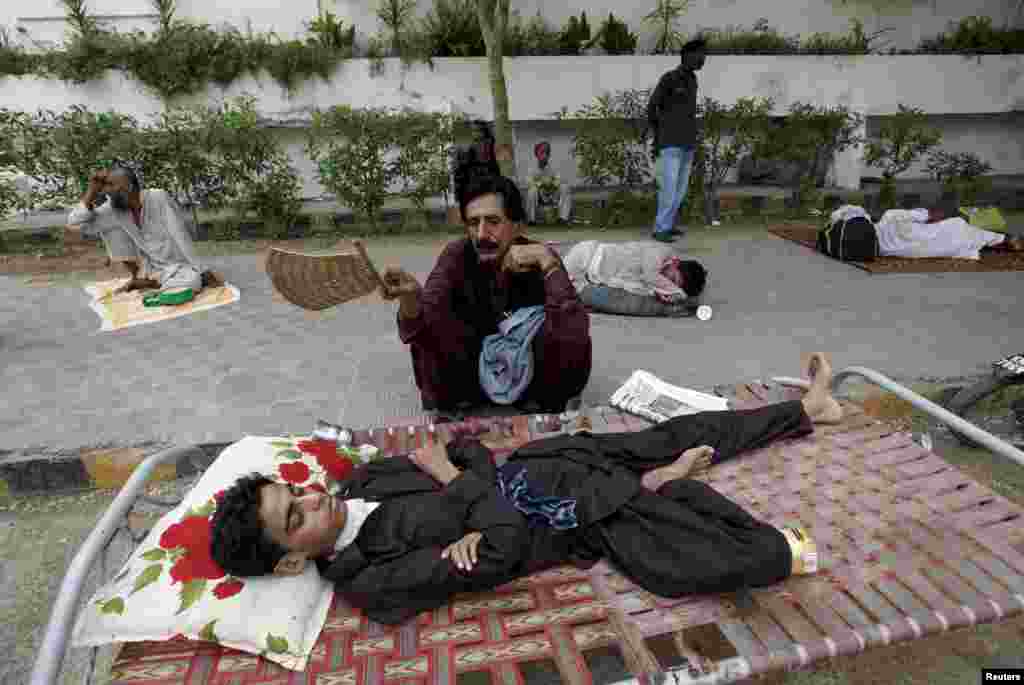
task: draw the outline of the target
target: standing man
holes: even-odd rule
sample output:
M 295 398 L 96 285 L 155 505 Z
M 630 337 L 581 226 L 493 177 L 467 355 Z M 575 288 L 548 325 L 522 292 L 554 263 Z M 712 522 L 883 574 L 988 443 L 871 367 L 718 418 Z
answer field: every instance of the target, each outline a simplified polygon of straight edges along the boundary
M 650 98 L 647 110 L 648 120 L 654 134 L 654 147 L 656 154 L 656 175 L 658 183 L 658 206 L 652 238 L 661 242 L 674 242 L 675 236 L 683 236 L 685 231 L 674 230 L 676 215 L 686 198 L 691 168 L 697 144 L 697 93 L 698 85 L 696 72 L 702 68 L 706 60 L 706 40 L 698 37 L 682 47 L 680 65 L 662 76 Z

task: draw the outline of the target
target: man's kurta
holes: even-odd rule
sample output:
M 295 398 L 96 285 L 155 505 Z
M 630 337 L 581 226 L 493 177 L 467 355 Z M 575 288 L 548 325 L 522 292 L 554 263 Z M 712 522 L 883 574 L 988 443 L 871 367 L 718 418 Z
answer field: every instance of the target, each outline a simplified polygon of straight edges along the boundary
M 592 361 L 592 347 L 589 329 L 589 317 L 564 269 L 558 269 L 547 277 L 537 271 L 518 274 L 482 268 L 470 240 L 466 238 L 449 243 L 439 258 L 420 295 L 419 315 L 411 320 L 398 317 L 399 338 L 410 347 L 415 378 L 425 410 L 455 410 L 461 402 L 476 405 L 488 403 L 479 382 L 479 361 L 484 337 L 498 332 L 498 324 L 507 314 L 524 307 L 544 305 L 545 321 L 534 342 L 534 378 L 519 404 L 536 401 L 542 411 L 560 413 L 568 400 L 581 394 L 589 379 Z M 525 238 L 518 238 L 515 245 L 537 244 Z
M 92 211 L 81 203 L 71 211 L 67 222 L 72 225 L 88 225 L 103 238 L 110 258 L 115 261 L 136 260 L 140 265 L 138 278 L 158 281 L 164 291 L 191 288 L 197 293 L 202 287 L 202 268 L 194 252 L 185 216 L 166 190 L 148 189 L 141 192 L 142 208 L 137 217 L 129 210 L 117 210 L 109 201 Z

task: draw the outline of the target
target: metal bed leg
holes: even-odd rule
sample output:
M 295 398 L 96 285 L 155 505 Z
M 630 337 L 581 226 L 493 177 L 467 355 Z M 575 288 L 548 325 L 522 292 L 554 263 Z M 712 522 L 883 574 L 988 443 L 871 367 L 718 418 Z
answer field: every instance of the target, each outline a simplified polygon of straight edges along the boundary
M 993 452 L 1024 466 L 1024 452 L 1005 441 L 978 427 L 878 372 L 869 368 L 856 366 L 844 369 L 834 374 L 832 382 L 832 390 L 835 394 L 844 381 L 855 376 L 860 377 L 879 387 L 892 393 L 909 402 L 916 408 L 924 412 Z M 777 377 L 772 379 L 780 384 L 803 387 L 808 387 L 807 379 L 795 379 L 787 377 Z
M 88 573 L 96 559 L 104 550 L 120 525 L 120 521 L 129 511 L 156 467 L 166 462 L 179 459 L 194 451 L 194 446 L 179 446 L 167 449 L 150 456 L 138 466 L 74 557 L 62 582 L 31 674 L 30 685 L 54 685 L 62 667 L 75 614 Z

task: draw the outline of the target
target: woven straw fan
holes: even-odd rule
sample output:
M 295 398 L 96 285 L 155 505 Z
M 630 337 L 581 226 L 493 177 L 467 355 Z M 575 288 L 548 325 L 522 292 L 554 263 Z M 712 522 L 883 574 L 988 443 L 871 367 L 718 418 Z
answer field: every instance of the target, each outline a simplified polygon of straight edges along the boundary
M 361 241 L 353 241 L 355 251 L 323 255 L 312 255 L 288 251 L 273 247 L 269 251 L 266 262 L 266 270 L 276 290 L 288 301 L 307 310 L 322 310 L 367 295 L 384 284 Z

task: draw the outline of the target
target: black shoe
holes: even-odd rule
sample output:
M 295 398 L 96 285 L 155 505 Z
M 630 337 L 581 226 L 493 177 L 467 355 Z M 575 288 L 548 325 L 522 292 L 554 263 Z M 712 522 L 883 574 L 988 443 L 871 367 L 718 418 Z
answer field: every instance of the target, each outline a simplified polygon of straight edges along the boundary
M 666 243 L 675 243 L 675 236 L 670 233 L 664 233 L 654 232 L 651 236 L 654 240 L 659 242 Z
M 677 237 L 681 237 L 685 235 L 686 232 L 683 230 L 681 230 L 674 228 L 669 231 L 669 235 Z

